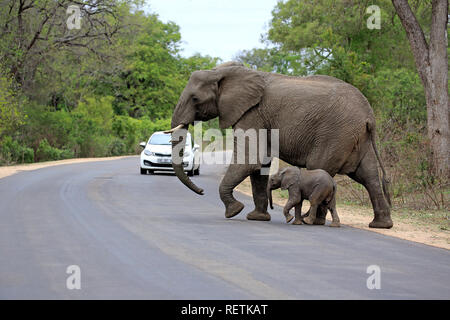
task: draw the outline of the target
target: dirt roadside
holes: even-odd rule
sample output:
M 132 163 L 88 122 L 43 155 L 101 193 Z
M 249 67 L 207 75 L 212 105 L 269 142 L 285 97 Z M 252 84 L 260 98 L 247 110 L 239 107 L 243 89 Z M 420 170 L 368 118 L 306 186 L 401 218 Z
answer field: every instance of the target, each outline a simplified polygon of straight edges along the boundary
M 118 156 L 116 157 L 90 158 L 84 158 L 72 159 L 53 161 L 25 164 L 9 166 L 4 166 L 0 167 L 0 179 L 23 171 L 28 171 L 35 170 L 52 166 L 62 165 L 67 164 L 82 163 L 87 162 L 106 161 L 115 160 L 130 157 L 135 157 L 133 156 Z
M 353 205 L 342 204 L 338 203 L 337 210 L 342 224 L 353 227 L 379 233 L 390 236 L 450 250 L 450 231 L 440 229 L 439 225 L 429 224 L 419 219 L 415 219 L 408 216 L 402 216 L 401 212 L 393 211 L 392 216 L 395 226 L 391 229 L 372 229 L 367 226 L 373 218 L 372 208 Z M 249 179 L 245 179 L 235 190 L 250 196 L 252 195 L 251 186 Z M 273 192 L 273 202 L 283 207 L 287 199 L 280 196 L 279 192 Z M 301 212 L 306 212 L 309 208 L 309 203 L 305 201 Z

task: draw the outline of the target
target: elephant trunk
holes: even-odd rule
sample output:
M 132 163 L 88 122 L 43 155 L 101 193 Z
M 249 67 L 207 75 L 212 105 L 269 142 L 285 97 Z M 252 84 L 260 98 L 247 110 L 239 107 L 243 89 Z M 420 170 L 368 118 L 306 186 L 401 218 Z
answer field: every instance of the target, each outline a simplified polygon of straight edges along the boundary
M 270 184 L 267 187 L 267 195 L 269 200 L 269 204 L 271 209 L 274 209 L 273 206 L 272 194 L 272 190 Z
M 196 186 L 190 179 L 184 171 L 183 162 L 183 157 L 185 145 L 187 130 L 185 129 L 177 129 L 172 132 L 172 166 L 176 175 L 181 182 L 194 192 L 198 194 L 203 195 L 204 190 Z

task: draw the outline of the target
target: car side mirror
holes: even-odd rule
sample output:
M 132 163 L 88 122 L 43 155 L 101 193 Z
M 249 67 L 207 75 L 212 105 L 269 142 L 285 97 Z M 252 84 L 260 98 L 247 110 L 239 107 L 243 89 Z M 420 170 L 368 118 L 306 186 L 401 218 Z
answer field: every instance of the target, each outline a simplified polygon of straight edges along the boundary
M 198 150 L 200 146 L 198 144 L 194 144 L 193 151 L 194 151 Z
M 146 142 L 141 142 L 139 145 L 143 148 L 147 147 L 146 146 Z

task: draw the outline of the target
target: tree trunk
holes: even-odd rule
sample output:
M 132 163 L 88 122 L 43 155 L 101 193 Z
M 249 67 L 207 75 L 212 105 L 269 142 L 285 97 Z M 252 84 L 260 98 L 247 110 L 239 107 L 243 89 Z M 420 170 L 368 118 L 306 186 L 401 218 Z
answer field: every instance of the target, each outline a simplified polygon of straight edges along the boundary
M 448 79 L 447 40 L 448 4 L 448 0 L 432 0 L 432 20 L 429 45 L 425 39 L 425 36 L 416 18 L 409 5 L 407 0 L 392 0 L 393 4 L 405 30 L 411 46 L 418 72 L 424 86 L 427 106 L 427 118 L 428 134 L 432 156 L 432 166 L 434 174 L 445 178 L 449 178 L 449 112 Z
M 430 96 L 427 100 L 428 124 L 428 133 L 433 154 L 435 173 L 441 175 L 448 177 L 449 173 L 449 108 L 448 85 L 448 70 L 447 47 L 448 43 L 447 36 L 448 10 L 448 0 L 434 0 L 432 4 L 432 21 L 430 37 L 430 54 L 431 75 Z

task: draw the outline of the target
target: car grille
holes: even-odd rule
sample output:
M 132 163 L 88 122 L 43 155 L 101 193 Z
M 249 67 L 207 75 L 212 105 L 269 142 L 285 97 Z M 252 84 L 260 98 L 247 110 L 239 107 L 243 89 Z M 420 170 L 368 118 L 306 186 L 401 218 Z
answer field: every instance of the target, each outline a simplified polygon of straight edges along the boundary
M 171 154 L 167 154 L 155 153 L 155 156 L 162 157 L 171 157 Z
M 144 160 L 144 165 L 154 167 L 167 168 L 171 168 L 172 166 L 172 164 L 170 163 L 156 163 L 146 160 Z M 188 164 L 187 162 L 183 162 L 183 166 L 185 167 L 189 165 Z

